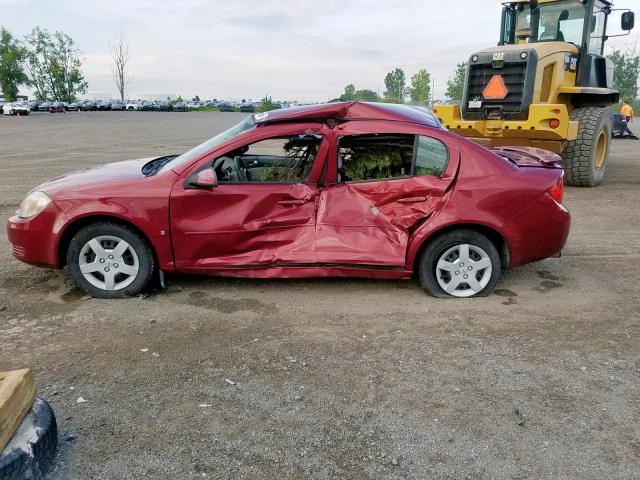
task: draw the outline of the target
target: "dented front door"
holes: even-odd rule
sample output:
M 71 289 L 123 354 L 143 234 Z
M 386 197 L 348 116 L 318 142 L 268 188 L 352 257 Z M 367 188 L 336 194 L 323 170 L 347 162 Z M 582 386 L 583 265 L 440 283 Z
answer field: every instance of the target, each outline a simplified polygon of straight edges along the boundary
M 313 172 L 305 183 L 228 183 L 220 182 L 218 186 L 208 190 L 191 189 L 180 183 L 174 187 L 171 197 L 171 231 L 176 269 L 186 271 L 205 271 L 213 269 L 245 268 L 315 263 L 315 230 L 317 186 L 313 178 L 321 168 L 326 156 L 328 142 L 324 139 L 315 160 Z

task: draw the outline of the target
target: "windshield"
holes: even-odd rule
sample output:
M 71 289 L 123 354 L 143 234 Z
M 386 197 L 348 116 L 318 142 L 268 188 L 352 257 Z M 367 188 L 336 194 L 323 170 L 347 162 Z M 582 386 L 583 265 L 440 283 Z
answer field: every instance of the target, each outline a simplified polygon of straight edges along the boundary
M 243 133 L 255 128 L 255 124 L 253 116 L 249 116 L 241 122 L 227 130 L 217 135 L 203 143 L 176 157 L 164 165 L 162 169 L 158 173 L 162 173 L 168 170 L 190 162 L 204 153 L 222 144 Z
M 582 44 L 585 17 L 586 13 L 586 5 L 577 0 L 564 2 L 539 4 L 539 19 L 536 11 L 532 16 L 532 12 L 527 5 L 522 10 L 516 9 L 515 39 L 527 39 L 531 42 L 533 37 L 537 42 L 558 41 L 572 43 L 578 47 Z

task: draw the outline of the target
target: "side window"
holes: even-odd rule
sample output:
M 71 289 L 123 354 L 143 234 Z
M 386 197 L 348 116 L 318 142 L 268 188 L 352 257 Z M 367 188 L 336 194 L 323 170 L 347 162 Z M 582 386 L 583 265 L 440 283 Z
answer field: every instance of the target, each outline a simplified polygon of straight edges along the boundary
M 604 41 L 604 32 L 606 20 L 606 14 L 602 11 L 598 11 L 593 14 L 591 25 L 591 32 L 589 38 L 589 44 L 588 49 L 590 53 L 601 55 Z
M 338 150 L 338 182 L 351 182 L 386 179 L 410 176 L 412 172 L 412 164 L 415 139 L 415 135 L 388 135 L 368 135 L 344 137 L 339 139 Z
M 216 159 L 213 164 L 219 183 L 299 183 L 304 181 L 311 171 L 322 141 L 322 137 L 317 135 L 299 135 L 280 138 L 268 139 L 241 147 Z
M 420 136 L 417 143 L 415 175 L 442 176 L 448 162 L 449 157 L 448 150 L 444 143 L 434 138 L 422 136 Z

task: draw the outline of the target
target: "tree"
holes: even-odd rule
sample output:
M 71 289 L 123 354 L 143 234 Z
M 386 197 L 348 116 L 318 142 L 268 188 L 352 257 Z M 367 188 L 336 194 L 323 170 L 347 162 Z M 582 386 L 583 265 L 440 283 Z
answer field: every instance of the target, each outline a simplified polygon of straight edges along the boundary
M 85 93 L 88 87 L 81 70 L 80 51 L 71 37 L 65 33 L 56 31 L 53 35 L 46 30 L 35 27 L 30 34 L 25 37 L 26 53 L 24 65 L 26 74 L 28 78 L 28 84 L 34 88 L 38 99 L 54 99 L 69 102 L 73 101 L 78 93 Z
M 429 103 L 431 92 L 431 76 L 426 69 L 421 69 L 411 77 L 411 85 L 409 88 L 410 100 L 414 103 L 422 105 L 426 105 Z
M 386 88 L 384 101 L 390 103 L 404 103 L 405 91 L 405 84 L 406 80 L 404 70 L 397 68 L 386 75 L 384 82 Z
M 364 89 L 362 90 L 357 90 L 354 96 L 354 100 L 361 101 L 378 102 L 380 99 L 376 92 L 368 89 Z
M 345 87 L 344 92 L 341 96 L 340 99 L 343 101 L 351 101 L 355 100 L 355 96 L 356 92 L 355 86 L 352 84 L 350 84 Z
M 113 72 L 116 85 L 122 101 L 124 101 L 126 88 L 132 82 L 132 77 L 127 74 L 129 57 L 129 45 L 123 33 L 120 33 L 118 38 L 110 45 L 110 49 L 113 62 Z
M 193 101 L 196 102 L 200 102 L 200 98 L 199 95 L 196 95 L 193 97 Z
M 266 112 L 274 109 L 273 101 L 271 96 L 265 95 L 265 96 L 261 101 L 260 107 L 258 109 L 259 112 Z
M 16 39 L 12 36 L 10 32 L 3 28 L 0 28 L 0 88 L 5 99 L 10 102 L 15 100 L 20 86 L 28 81 L 21 64 L 25 54 L 25 50 Z
M 638 98 L 638 92 L 640 72 L 640 57 L 635 48 L 631 48 L 624 52 L 619 50 L 615 50 L 609 55 L 609 59 L 614 63 L 614 73 L 613 80 L 614 86 L 620 93 L 621 99 L 627 99 L 634 100 Z
M 461 102 L 463 94 L 467 63 L 464 62 L 457 65 L 452 77 L 447 80 L 447 88 L 446 95 L 448 98 L 457 102 Z

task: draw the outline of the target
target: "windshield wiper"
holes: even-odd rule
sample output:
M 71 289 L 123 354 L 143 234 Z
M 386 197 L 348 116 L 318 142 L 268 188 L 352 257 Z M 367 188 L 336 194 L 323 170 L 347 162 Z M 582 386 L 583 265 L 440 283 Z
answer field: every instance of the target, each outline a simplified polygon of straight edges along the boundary
M 142 167 L 142 171 L 143 175 L 148 176 L 152 176 L 157 174 L 162 168 L 165 165 L 170 161 L 179 155 L 168 155 L 170 156 L 165 156 L 154 159 L 147 163 Z

